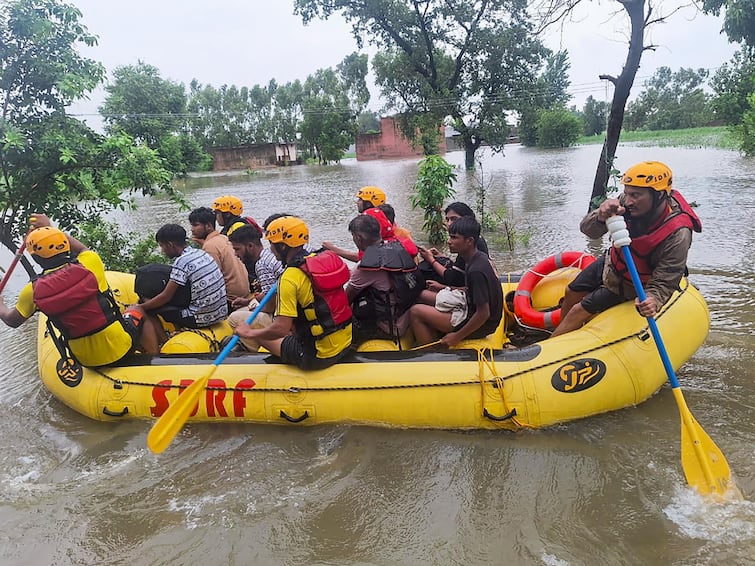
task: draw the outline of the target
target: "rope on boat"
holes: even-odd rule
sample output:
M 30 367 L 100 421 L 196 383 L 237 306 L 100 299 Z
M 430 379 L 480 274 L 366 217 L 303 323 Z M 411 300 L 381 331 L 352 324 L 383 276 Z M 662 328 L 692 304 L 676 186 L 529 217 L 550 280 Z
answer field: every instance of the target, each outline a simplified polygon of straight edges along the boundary
M 429 383 L 372 385 L 332 387 L 261 387 L 247 388 L 207 386 L 206 390 L 231 391 L 242 391 L 246 393 L 270 393 L 285 392 L 289 393 L 308 392 L 353 391 L 394 390 L 433 387 L 445 387 L 471 385 L 479 382 L 483 386 L 488 383 L 502 391 L 503 380 L 511 379 L 588 354 L 607 348 L 624 341 L 636 338 L 645 340 L 651 335 L 647 326 L 637 332 L 585 350 L 501 377 L 495 369 L 494 357 L 491 350 L 491 360 L 480 360 L 482 350 L 478 350 L 479 375 L 474 379 Z M 98 368 L 88 368 L 114 383 L 116 387 L 124 385 L 144 386 L 152 388 L 157 387 L 168 389 L 183 389 L 187 386 L 177 384 L 161 385 L 151 382 L 130 381 L 114 378 Z M 690 285 L 689 281 L 677 296 L 667 303 L 656 318 L 661 318 L 668 309 L 677 301 Z M 493 375 L 488 379 L 483 378 L 482 364 L 489 365 L 492 369 Z

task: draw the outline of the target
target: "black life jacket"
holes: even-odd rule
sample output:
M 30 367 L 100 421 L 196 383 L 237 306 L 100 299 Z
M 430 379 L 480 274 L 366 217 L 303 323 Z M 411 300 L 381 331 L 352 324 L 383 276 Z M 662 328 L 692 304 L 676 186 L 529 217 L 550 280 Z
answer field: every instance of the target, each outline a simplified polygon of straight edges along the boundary
M 414 304 L 425 287 L 425 278 L 400 241 L 395 240 L 381 242 L 377 245 L 368 247 L 364 252 L 358 268 L 370 271 L 386 271 L 389 275 L 392 290 L 387 293 L 371 287 L 359 296 L 360 301 L 364 306 L 356 316 L 360 318 L 373 318 L 392 323 Z
M 289 262 L 287 266 L 301 269 L 308 277 L 312 283 L 314 299 L 312 304 L 299 307 L 300 311 L 297 321 L 297 332 L 305 331 L 317 340 L 348 326 L 352 319 L 352 313 L 346 293 L 343 286 L 349 279 L 349 269 L 340 257 L 332 251 L 326 250 L 317 253 L 298 257 Z
M 110 290 L 100 292 L 95 274 L 77 262 L 73 261 L 58 269 L 45 273 L 32 283 L 34 302 L 38 309 L 45 314 L 66 339 L 75 339 L 95 334 L 121 318 L 120 312 Z

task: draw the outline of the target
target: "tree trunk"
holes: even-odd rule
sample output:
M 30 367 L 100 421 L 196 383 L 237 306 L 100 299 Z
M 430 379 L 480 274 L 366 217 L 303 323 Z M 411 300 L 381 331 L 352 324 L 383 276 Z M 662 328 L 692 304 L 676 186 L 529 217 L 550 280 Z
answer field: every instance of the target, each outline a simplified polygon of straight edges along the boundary
M 644 48 L 645 10 L 645 0 L 619 0 L 625 10 L 629 16 L 631 24 L 631 34 L 628 53 L 622 72 L 617 78 L 605 76 L 599 78 L 610 80 L 614 83 L 615 89 L 608 120 L 605 139 L 596 172 L 592 192 L 588 206 L 588 212 L 596 208 L 606 196 L 607 186 L 622 128 L 626 104 L 638 69 Z
M 479 140 L 468 135 L 462 134 L 462 139 L 464 144 L 465 154 L 465 168 L 468 170 L 474 170 L 476 167 L 475 155 L 481 144 Z

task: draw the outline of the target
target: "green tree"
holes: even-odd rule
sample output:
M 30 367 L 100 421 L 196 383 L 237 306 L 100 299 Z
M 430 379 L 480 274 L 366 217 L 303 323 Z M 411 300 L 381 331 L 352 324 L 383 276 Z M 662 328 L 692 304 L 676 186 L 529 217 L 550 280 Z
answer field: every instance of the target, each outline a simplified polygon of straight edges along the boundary
M 584 105 L 582 113 L 583 127 L 583 135 L 588 136 L 598 135 L 604 131 L 608 114 L 608 103 L 605 101 L 599 101 L 589 96 Z
M 751 48 L 755 48 L 755 2 L 752 0 L 703 0 L 703 8 L 705 12 L 718 16 L 723 8 L 724 14 L 724 18 L 723 31 L 727 34 L 729 41 L 733 42 L 744 43 Z
M 338 73 L 332 69 L 321 69 L 307 78 L 303 86 L 303 97 L 302 101 L 304 117 L 301 127 L 301 142 L 308 146 L 321 164 L 340 161 L 349 145 L 354 142 L 358 127 L 356 117 L 368 99 L 363 95 L 357 95 L 355 99 L 350 99 L 349 92 L 366 92 L 366 59 L 349 56 L 339 67 Z
M 184 86 L 161 77 L 159 69 L 140 61 L 135 65 L 122 66 L 115 69 L 113 81 L 105 87 L 107 95 L 100 109 L 108 133 L 124 132 L 136 140 L 157 151 L 166 161 L 166 166 L 175 173 L 184 175 L 187 171 L 206 168 L 210 160 L 198 143 L 186 134 L 186 95 Z
M 362 111 L 357 117 L 358 131 L 360 134 L 365 133 L 374 133 L 380 131 L 381 125 L 380 116 L 376 113 L 372 111 Z
M 744 114 L 749 107 L 748 98 L 755 90 L 755 50 L 742 49 L 735 53 L 731 61 L 723 64 L 715 73 L 710 82 L 714 95 L 711 103 L 715 117 L 728 125 L 733 125 L 741 123 Z
M 538 136 L 540 116 L 544 111 L 563 107 L 570 97 L 567 91 L 569 86 L 568 73 L 570 66 L 566 51 L 561 51 L 554 54 L 549 54 L 545 61 L 545 68 L 534 81 L 529 83 L 522 81 L 520 85 L 520 92 L 517 102 L 517 108 L 519 116 L 519 134 L 522 144 L 528 146 L 534 146 L 539 144 Z
M 711 119 L 709 96 L 702 90 L 709 73 L 706 69 L 694 69 L 683 68 L 674 73 L 669 67 L 660 67 L 650 79 L 644 83 L 645 89 L 627 108 L 627 126 L 631 129 L 661 130 L 699 127 L 708 123 Z
M 575 144 L 583 127 L 578 117 L 564 107 L 542 110 L 538 118 L 537 125 L 537 130 L 538 146 L 544 148 L 568 147 Z
M 74 7 L 56 0 L 14 0 L 0 6 L 0 204 L 0 242 L 13 252 L 27 227 L 30 213 L 41 210 L 57 220 L 63 229 L 69 229 L 114 207 L 126 207 L 129 203 L 129 193 L 137 189 L 148 195 L 162 189 L 180 199 L 170 185 L 171 176 L 156 153 L 145 146 L 136 145 L 124 132 L 107 138 L 97 134 L 81 122 L 66 115 L 66 107 L 83 96 L 101 82 L 104 72 L 100 64 L 79 54 L 77 48 L 82 45 L 95 45 L 95 39 L 79 21 L 81 13 Z M 33 274 L 33 268 L 25 261 L 26 271 Z
M 360 46 L 364 37 L 381 50 L 373 60 L 373 69 L 382 93 L 392 108 L 406 117 L 404 133 L 413 138 L 418 131 L 424 138 L 418 142 L 431 152 L 435 146 L 427 136 L 434 136 L 447 116 L 460 133 L 465 149 L 465 164 L 470 169 L 475 167 L 474 154 L 484 140 L 499 150 L 506 141 L 505 111 L 517 108 L 509 93 L 518 91 L 522 81 L 527 81 L 546 50 L 533 34 L 527 17 L 525 0 L 471 0 L 463 2 L 450 2 L 442 0 L 295 0 L 295 12 L 301 15 L 305 23 L 317 18 L 326 19 L 339 12 L 351 23 L 354 36 Z M 415 129 L 418 120 L 423 123 L 423 129 Z

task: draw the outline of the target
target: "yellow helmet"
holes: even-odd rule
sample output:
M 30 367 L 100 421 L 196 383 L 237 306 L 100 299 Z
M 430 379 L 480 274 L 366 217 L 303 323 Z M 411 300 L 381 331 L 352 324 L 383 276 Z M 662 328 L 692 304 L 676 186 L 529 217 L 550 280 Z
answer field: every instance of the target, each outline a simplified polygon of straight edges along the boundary
M 309 239 L 309 234 L 308 227 L 302 219 L 294 216 L 286 216 L 275 219 L 268 226 L 264 238 L 272 243 L 283 243 L 292 248 L 302 246 L 308 243 Z
M 216 198 L 212 205 L 212 210 L 223 212 L 228 212 L 239 217 L 243 212 L 243 205 L 241 201 L 238 197 L 226 195 Z
M 662 162 L 654 161 L 647 161 L 634 165 L 627 170 L 622 178 L 622 184 L 629 185 L 635 187 L 650 188 L 656 191 L 664 191 L 669 194 L 672 189 L 672 173 L 669 167 Z
M 66 235 L 58 229 L 53 227 L 45 226 L 32 231 L 27 238 L 26 243 L 27 251 L 31 254 L 43 258 L 50 258 L 63 253 L 68 253 L 70 250 L 70 244 Z
M 362 200 L 370 202 L 375 206 L 380 206 L 386 202 L 386 196 L 383 190 L 375 186 L 365 186 L 360 189 L 356 195 L 356 197 Z

